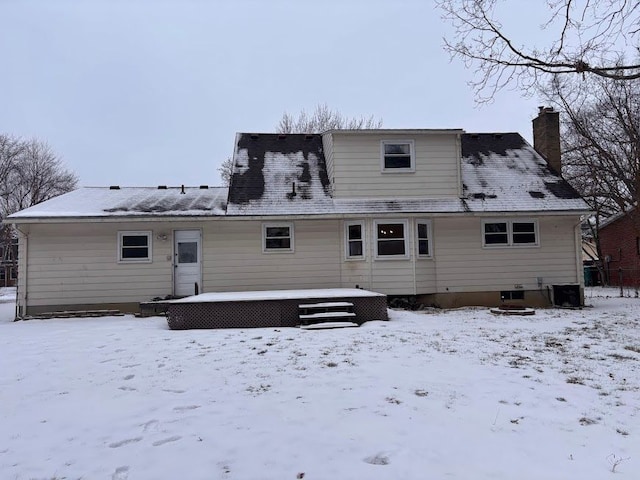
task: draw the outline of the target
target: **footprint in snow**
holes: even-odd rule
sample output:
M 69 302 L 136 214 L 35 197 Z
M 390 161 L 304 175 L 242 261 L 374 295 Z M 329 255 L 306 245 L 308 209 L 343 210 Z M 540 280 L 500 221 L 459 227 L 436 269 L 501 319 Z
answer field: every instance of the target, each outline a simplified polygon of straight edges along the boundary
M 136 438 L 132 438 L 123 440 L 109 444 L 109 448 L 118 448 L 125 445 L 132 443 L 136 443 L 142 440 L 142 437 L 134 437 Z
M 116 469 L 112 476 L 112 480 L 127 480 L 128 476 L 129 466 L 123 466 L 116 468 Z
M 126 376 L 125 375 L 124 380 L 130 380 L 134 378 L 136 376 L 132 374 L 130 374 Z
M 182 437 L 177 435 L 171 437 L 154 442 L 153 443 L 152 445 L 155 446 L 160 446 L 164 444 L 177 441 L 181 439 Z
M 184 411 L 193 410 L 201 407 L 198 405 L 189 405 L 187 406 L 182 406 L 174 407 L 173 411 Z
M 127 391 L 137 391 L 137 389 L 132 387 L 124 386 L 118 387 L 120 390 Z
M 164 392 L 173 393 L 181 394 L 186 392 L 184 391 L 186 390 L 172 389 L 163 389 Z
M 143 431 L 145 431 L 145 432 L 153 426 L 158 424 L 159 422 L 156 418 L 145 423 L 140 425 L 141 426 L 143 427 Z
M 378 453 L 378 454 L 364 458 L 364 462 L 374 465 L 388 465 L 390 462 L 389 457 L 381 453 Z

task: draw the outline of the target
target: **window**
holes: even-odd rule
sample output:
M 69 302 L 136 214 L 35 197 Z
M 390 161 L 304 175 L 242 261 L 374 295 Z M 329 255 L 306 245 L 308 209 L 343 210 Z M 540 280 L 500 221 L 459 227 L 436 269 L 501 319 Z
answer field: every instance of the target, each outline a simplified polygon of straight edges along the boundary
M 293 252 L 294 243 L 293 230 L 293 225 L 290 223 L 280 223 L 276 224 L 263 224 L 263 252 Z
M 383 172 L 412 172 L 415 170 L 414 151 L 414 143 L 411 139 L 410 141 L 381 141 L 381 166 Z
M 524 300 L 524 291 L 522 290 L 515 290 L 511 291 L 501 291 L 501 300 Z
M 487 247 L 508 246 L 538 246 L 537 233 L 537 222 L 530 220 L 514 220 L 492 221 L 482 221 L 483 237 L 483 246 Z
M 402 257 L 407 258 L 407 246 L 406 241 L 407 221 L 400 222 L 380 221 L 375 221 L 376 241 L 376 256 L 384 258 Z
M 346 222 L 345 227 L 346 241 L 345 245 L 346 257 L 348 259 L 365 259 L 364 248 L 364 222 Z
M 16 280 L 17 278 L 17 272 L 15 268 L 14 267 L 10 267 L 9 272 L 9 278 L 12 280 Z
M 5 267 L 0 267 L 0 280 L 4 281 L 5 279 L 6 281 L 6 272 Z M 3 284 L 2 286 L 4 286 Z
M 150 230 L 145 232 L 118 232 L 118 262 L 151 262 L 151 234 Z
M 424 220 L 418 220 L 416 224 L 417 240 L 417 248 L 419 257 L 432 257 L 431 234 L 431 222 Z

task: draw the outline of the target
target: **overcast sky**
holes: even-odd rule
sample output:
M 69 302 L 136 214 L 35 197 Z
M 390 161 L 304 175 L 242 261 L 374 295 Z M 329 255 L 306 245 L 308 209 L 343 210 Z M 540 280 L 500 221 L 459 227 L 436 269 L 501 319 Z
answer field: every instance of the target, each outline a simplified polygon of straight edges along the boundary
M 0 0 L 0 132 L 45 140 L 79 177 L 81 186 L 133 186 L 221 184 L 217 168 L 233 151 L 235 132 L 273 132 L 283 112 L 311 111 L 321 102 L 349 116 L 372 115 L 382 119 L 385 128 L 462 128 L 469 132 L 518 131 L 531 141 L 531 121 L 537 112 L 538 99 L 521 97 L 517 91 L 502 91 L 491 106 L 475 107 L 473 93 L 466 84 L 473 74 L 458 61 L 451 62 L 442 48 L 442 37 L 450 30 L 431 0 L 218 0 L 67 0 Z M 530 0 L 513 0 L 513 25 L 537 34 L 537 26 L 527 11 Z M 528 20 L 526 24 L 516 25 L 517 18 Z

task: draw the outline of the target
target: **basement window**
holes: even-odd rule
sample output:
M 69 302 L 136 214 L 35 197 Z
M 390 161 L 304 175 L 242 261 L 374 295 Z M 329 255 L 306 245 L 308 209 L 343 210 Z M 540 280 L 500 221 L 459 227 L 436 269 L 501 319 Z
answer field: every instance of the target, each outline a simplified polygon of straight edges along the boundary
M 290 223 L 277 223 L 272 224 L 263 224 L 262 236 L 263 238 L 263 252 L 269 252 L 292 253 L 294 250 L 293 245 L 294 247 L 293 225 Z
M 123 263 L 136 262 L 151 262 L 152 232 L 148 231 L 126 232 L 118 232 L 118 261 Z
M 408 224 L 406 220 L 403 221 L 375 221 L 376 243 L 376 257 L 388 259 L 399 258 L 408 258 L 407 239 L 406 233 L 408 229 Z
M 483 247 L 520 246 L 538 246 L 538 241 L 537 222 L 533 220 L 522 220 L 502 220 L 498 221 L 490 220 L 485 220 L 482 222 L 483 242 Z
M 414 144 L 413 140 L 406 140 L 402 141 L 381 141 L 381 166 L 382 172 L 415 172 L 415 159 Z
M 365 258 L 364 249 L 364 244 L 365 240 L 364 235 L 364 222 L 358 221 L 352 222 L 345 222 L 345 244 L 346 260 L 361 260 Z
M 514 290 L 510 291 L 501 291 L 501 299 L 502 301 L 509 300 L 524 300 L 524 291 L 522 290 Z

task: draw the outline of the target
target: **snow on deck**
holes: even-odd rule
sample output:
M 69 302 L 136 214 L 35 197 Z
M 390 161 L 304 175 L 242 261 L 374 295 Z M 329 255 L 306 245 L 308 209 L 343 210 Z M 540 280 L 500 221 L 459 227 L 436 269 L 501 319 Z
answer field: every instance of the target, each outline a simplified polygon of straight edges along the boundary
M 168 301 L 167 303 L 200 303 L 223 302 L 257 301 L 274 300 L 295 300 L 312 299 L 316 298 L 320 299 L 339 298 L 356 297 L 360 298 L 365 297 L 380 297 L 385 295 L 378 293 L 360 289 L 340 288 L 335 289 L 312 289 L 290 290 L 251 291 L 241 292 L 212 292 Z

